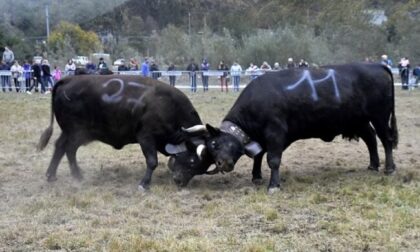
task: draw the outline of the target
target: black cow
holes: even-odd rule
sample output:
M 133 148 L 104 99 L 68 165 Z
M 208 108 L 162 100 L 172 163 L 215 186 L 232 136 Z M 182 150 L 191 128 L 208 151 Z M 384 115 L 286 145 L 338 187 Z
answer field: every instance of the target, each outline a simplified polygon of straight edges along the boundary
M 389 69 L 385 66 L 378 64 L 348 64 L 321 67 L 312 69 L 293 69 L 275 72 L 269 72 L 252 81 L 243 91 L 223 121 L 220 128 L 214 128 L 208 124 L 207 148 L 204 153 L 205 161 L 202 165 L 208 166 L 209 153 L 218 167 L 213 172 L 233 170 L 234 164 L 244 153 L 254 158 L 253 175 L 253 181 L 261 179 L 261 164 L 264 153 L 267 153 L 267 161 L 271 171 L 271 176 L 268 188 L 271 193 L 280 187 L 279 168 L 283 151 L 291 144 L 300 139 L 319 138 L 325 141 L 331 141 L 338 135 L 351 139 L 361 138 L 367 145 L 370 156 L 369 170 L 378 170 L 379 164 L 376 135 L 380 138 L 385 150 L 385 174 L 391 174 L 395 169 L 392 153 L 392 149 L 396 147 L 398 142 L 398 134 L 395 113 L 393 77 Z M 203 170 L 203 166 L 197 168 Z
M 189 151 L 195 145 L 190 141 L 195 133 L 205 129 L 198 114 L 185 94 L 178 90 L 159 81 L 138 76 L 102 76 L 80 75 L 66 77 L 58 82 L 54 87 L 52 93 L 52 108 L 50 125 L 41 136 L 38 146 L 39 151 L 45 148 L 52 134 L 54 115 L 62 131 L 56 142 L 53 157 L 46 173 L 49 182 L 56 180 L 56 171 L 62 156 L 66 154 L 70 164 L 71 174 L 75 177 L 81 179 L 81 173 L 76 160 L 76 152 L 79 147 L 92 141 L 98 140 L 112 146 L 117 149 L 121 149 L 124 145 L 132 143 L 139 143 L 147 164 L 147 171 L 139 185 L 140 190 L 148 189 L 152 174 L 158 163 L 157 156 L 157 151 L 167 155 L 173 152 L 171 146 L 188 141 Z M 194 160 L 182 160 L 196 155 L 188 154 L 185 147 L 170 163 L 170 168 L 176 168 L 181 164 L 193 165 Z
M 76 68 L 74 75 L 113 75 L 113 72 L 110 70 L 108 68 L 95 71 L 92 72 L 92 71 L 85 68 Z

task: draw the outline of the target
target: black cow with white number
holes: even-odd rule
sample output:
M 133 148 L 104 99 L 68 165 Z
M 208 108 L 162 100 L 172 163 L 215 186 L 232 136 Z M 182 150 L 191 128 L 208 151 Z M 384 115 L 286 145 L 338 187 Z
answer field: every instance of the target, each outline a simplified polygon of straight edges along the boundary
M 38 145 L 39 150 L 45 148 L 52 134 L 54 115 L 62 131 L 55 144 L 54 153 L 46 174 L 48 181 L 56 181 L 56 170 L 65 153 L 68 159 L 72 175 L 81 180 L 82 175 L 76 160 L 76 153 L 79 147 L 97 139 L 118 149 L 128 144 L 139 143 L 148 167 L 146 173 L 139 185 L 140 190 L 147 189 L 150 185 L 152 174 L 158 163 L 157 156 L 158 151 L 166 155 L 172 154 L 169 167 L 176 170 L 180 169 L 180 165 L 189 166 L 182 169 L 197 165 L 193 162 L 200 160 L 194 159 L 197 148 L 202 142 L 193 135 L 205 129 L 198 114 L 184 93 L 162 82 L 148 78 L 137 76 L 120 76 L 81 75 L 65 77 L 54 86 L 52 93 L 52 108 L 50 124 L 42 135 Z M 203 174 L 207 170 L 194 169 L 195 174 Z M 174 180 L 178 179 L 174 174 Z
M 381 140 L 385 150 L 385 174 L 394 173 L 395 167 L 391 150 L 397 146 L 398 140 L 398 134 L 395 113 L 393 77 L 389 69 L 385 66 L 378 64 L 347 64 L 343 65 L 334 65 L 310 69 L 293 69 L 267 73 L 252 81 L 243 91 L 218 129 L 207 124 L 206 143 L 206 148 L 200 148 L 202 164 L 196 168 L 202 170 L 213 161 L 217 168 L 209 173 L 226 172 L 233 170 L 235 162 L 245 153 L 254 159 L 253 172 L 253 181 L 261 179 L 261 164 L 263 156 L 266 152 L 268 165 L 271 170 L 271 178 L 268 186 L 269 192 L 277 190 L 280 186 L 279 170 L 282 154 L 290 144 L 300 139 L 319 138 L 327 142 L 331 141 L 338 135 L 351 139 L 361 138 L 367 145 L 370 156 L 369 170 L 378 170 L 379 164 L 376 136 Z M 189 173 L 180 167 L 179 173 Z

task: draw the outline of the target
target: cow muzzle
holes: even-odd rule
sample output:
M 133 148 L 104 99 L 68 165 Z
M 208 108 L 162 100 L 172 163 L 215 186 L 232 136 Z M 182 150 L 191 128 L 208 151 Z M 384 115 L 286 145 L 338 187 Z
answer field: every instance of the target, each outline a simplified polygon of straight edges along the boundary
M 233 160 L 218 160 L 215 162 L 217 169 L 221 172 L 231 172 L 234 168 L 234 164 L 235 164 Z

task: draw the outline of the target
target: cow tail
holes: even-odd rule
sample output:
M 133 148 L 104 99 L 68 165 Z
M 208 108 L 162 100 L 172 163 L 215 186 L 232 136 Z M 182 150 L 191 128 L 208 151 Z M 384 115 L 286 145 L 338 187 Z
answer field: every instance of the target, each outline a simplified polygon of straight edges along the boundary
M 51 107 L 51 112 L 50 123 L 49 127 L 45 129 L 41 136 L 37 146 L 37 150 L 40 151 L 41 151 L 45 148 L 49 141 L 52 135 L 53 131 L 54 113 L 52 106 Z
M 39 141 L 37 145 L 37 150 L 39 151 L 41 151 L 45 148 L 49 141 L 51 137 L 53 132 L 54 114 L 54 106 L 53 108 L 54 103 L 54 99 L 56 91 L 56 88 L 64 82 L 65 81 L 61 80 L 55 84 L 53 90 L 52 89 L 51 108 L 50 123 L 48 127 L 48 128 L 45 129 L 41 136 Z
M 398 130 L 397 125 L 397 120 L 395 114 L 395 89 L 394 80 L 392 72 L 388 66 L 384 66 L 387 70 L 390 75 L 392 88 L 392 109 L 390 117 L 390 126 L 392 145 L 393 149 L 396 149 L 398 144 L 399 138 Z

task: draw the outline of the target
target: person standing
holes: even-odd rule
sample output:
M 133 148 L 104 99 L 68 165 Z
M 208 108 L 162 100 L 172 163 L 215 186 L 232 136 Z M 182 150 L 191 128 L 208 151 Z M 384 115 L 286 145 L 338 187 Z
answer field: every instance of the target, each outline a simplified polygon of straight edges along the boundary
M 307 63 L 305 60 L 306 59 L 301 59 L 298 65 L 298 68 L 305 68 L 309 67 L 308 61 Z
M 154 60 L 152 60 L 151 63 L 150 67 L 150 71 L 152 76 L 152 78 L 157 80 L 160 76 L 160 74 L 158 66 Z
M 274 66 L 272 70 L 277 71 L 281 70 L 280 64 L 277 62 L 276 63 L 275 61 Z
M 251 79 L 252 80 L 257 78 L 258 76 L 258 74 L 256 74 L 259 69 L 258 68 L 258 67 L 251 62 L 249 66 L 246 70 L 247 74 L 249 74 Z
M 189 71 L 190 78 L 191 84 L 191 92 L 194 92 L 194 94 L 197 90 L 196 79 L 197 78 L 196 73 L 199 69 L 198 65 L 195 63 L 194 58 L 191 58 L 190 63 L 187 67 L 186 70 Z
M 295 63 L 294 62 L 293 58 L 288 58 L 288 61 L 286 67 L 288 69 L 292 69 L 296 67 Z
M 223 71 L 222 75 L 220 77 L 221 88 L 221 92 L 223 92 L 224 86 L 226 87 L 226 92 L 228 92 L 228 80 L 227 78 L 229 69 L 227 65 L 225 64 L 223 60 L 222 61 L 221 60 L 217 69 L 219 71 Z
M 107 64 L 104 59 L 104 58 L 101 57 L 99 60 L 98 65 L 98 69 L 97 67 L 99 74 L 105 74 L 109 71 L 108 68 Z
M 42 62 L 41 69 L 42 78 L 41 83 L 43 83 L 44 88 L 46 89 L 45 94 L 48 94 L 52 88 L 53 87 L 51 71 L 50 66 L 48 60 L 44 59 Z
M 41 92 L 44 93 L 45 91 L 45 87 L 42 81 L 41 80 L 41 69 L 40 65 L 36 62 L 34 62 L 32 66 L 33 80 L 32 84 L 27 91 L 28 94 L 32 94 L 31 91 L 35 86 L 35 91 L 38 92 L 38 87 L 40 83 L 41 85 Z
M 12 66 L 11 69 L 12 76 L 14 83 L 16 91 L 16 92 L 20 92 L 20 80 L 19 82 L 21 75 L 22 77 L 23 70 L 22 66 L 20 66 L 17 60 L 16 60 Z
M 6 46 L 4 48 L 3 57 L 2 55 L 2 60 L 4 64 L 8 65 L 8 66 L 10 69 L 13 64 L 14 60 L 15 59 L 13 51 L 11 50 Z
M 54 68 L 52 75 L 53 77 L 54 85 L 61 79 L 62 75 L 62 73 L 59 67 L 55 65 Z
M 94 74 L 96 71 L 96 65 L 90 60 L 88 60 L 87 65 L 86 63 L 85 68 L 88 74 Z
M 382 64 L 388 66 L 391 70 L 392 66 L 392 62 L 389 58 L 388 60 L 388 56 L 385 54 L 381 56 L 381 62 Z
M 145 60 L 142 65 L 141 70 L 143 78 L 144 77 L 149 77 L 150 69 L 148 58 L 145 58 Z
M 233 81 L 234 91 L 239 92 L 240 88 L 239 89 L 240 83 L 240 78 L 242 71 L 242 67 L 236 62 L 235 61 L 231 67 L 230 72 L 230 73 L 232 77 Z
M 403 90 L 407 90 L 408 89 L 409 79 L 410 63 L 408 58 L 407 57 L 403 57 L 400 61 L 398 66 L 402 83 L 402 88 Z
M 25 90 L 27 91 L 29 88 L 31 84 L 31 74 L 32 76 L 31 66 L 28 61 L 25 61 L 25 64 L 23 66 L 23 73 L 25 80 Z
M 137 60 L 135 58 L 131 58 L 130 60 L 129 69 L 131 71 L 138 71 L 139 69 Z
M 203 90 L 204 92 L 208 91 L 208 85 L 209 77 L 208 75 L 204 75 L 204 72 L 208 71 L 210 69 L 210 65 L 206 58 L 204 58 L 201 65 L 202 76 Z
M 66 75 L 74 75 L 76 68 L 76 66 L 72 59 L 69 59 L 67 65 L 66 63 L 64 71 Z
M 129 70 L 125 63 L 125 60 L 121 60 L 121 64 L 119 65 L 117 69 L 119 73 L 120 72 L 124 72 Z
M 171 86 L 175 87 L 176 77 L 175 75 L 169 75 L 169 79 L 170 85 Z M 175 71 L 176 69 L 174 64 L 172 63 L 171 62 L 167 70 L 168 72 Z
M 260 67 L 261 70 L 266 71 L 270 71 L 272 69 L 271 66 L 266 62 L 268 61 L 264 61 L 262 65 Z
M 9 74 L 10 68 L 5 62 L 1 61 L 0 64 L 0 72 L 2 72 L 4 73 L 0 75 L 1 79 L 0 77 L 3 92 L 6 92 L 6 86 L 9 87 L 9 90 L 11 93 L 12 89 L 10 82 L 10 75 L 6 75 Z

